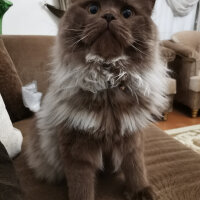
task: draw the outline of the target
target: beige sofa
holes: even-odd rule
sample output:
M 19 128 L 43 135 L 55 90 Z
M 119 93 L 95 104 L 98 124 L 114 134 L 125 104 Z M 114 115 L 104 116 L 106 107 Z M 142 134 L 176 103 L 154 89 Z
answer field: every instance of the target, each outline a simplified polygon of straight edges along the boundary
M 157 194 L 156 200 L 200 200 L 200 156 L 194 152 L 167 135 L 162 131 L 153 125 L 145 129 L 145 160 L 147 167 L 148 176 L 152 186 Z M 48 85 L 48 74 L 50 60 L 49 55 L 49 51 L 55 39 L 54 37 L 42 36 L 2 36 L 5 45 L 15 65 L 23 84 L 26 84 L 34 80 L 38 80 L 39 91 L 45 92 Z M 48 184 L 43 181 L 35 180 L 33 173 L 27 166 L 25 159 L 24 150 L 27 144 L 26 138 L 33 130 L 33 118 L 27 118 L 14 123 L 14 126 L 22 131 L 24 138 L 23 146 L 21 154 L 14 160 L 14 164 L 24 195 L 24 200 L 67 200 L 67 187 L 65 182 L 57 184 Z M 96 183 L 96 200 L 124 200 L 123 192 L 124 180 L 122 175 L 120 174 L 111 177 L 107 176 L 99 176 Z

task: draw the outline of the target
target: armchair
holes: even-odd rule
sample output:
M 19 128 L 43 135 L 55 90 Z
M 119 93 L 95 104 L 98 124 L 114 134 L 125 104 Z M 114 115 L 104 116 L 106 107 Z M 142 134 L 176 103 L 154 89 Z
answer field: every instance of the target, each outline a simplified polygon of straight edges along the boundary
M 175 60 L 170 64 L 170 68 L 173 72 L 173 76 L 177 81 L 177 93 L 175 96 L 176 101 L 183 104 L 187 106 L 191 109 L 193 118 L 197 117 L 198 113 L 200 109 L 200 32 L 192 31 L 183 31 L 185 32 L 180 32 L 172 36 L 172 40 L 164 41 L 163 40 L 162 45 L 175 51 L 177 56 Z

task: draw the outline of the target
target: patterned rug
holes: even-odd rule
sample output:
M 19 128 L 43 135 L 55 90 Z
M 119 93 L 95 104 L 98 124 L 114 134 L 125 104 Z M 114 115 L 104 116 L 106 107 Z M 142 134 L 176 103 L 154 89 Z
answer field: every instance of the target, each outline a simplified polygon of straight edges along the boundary
M 165 131 L 167 134 L 173 137 L 177 140 L 198 153 L 200 153 L 200 125 L 194 125 L 196 126 L 191 126 L 175 129 L 173 129 Z

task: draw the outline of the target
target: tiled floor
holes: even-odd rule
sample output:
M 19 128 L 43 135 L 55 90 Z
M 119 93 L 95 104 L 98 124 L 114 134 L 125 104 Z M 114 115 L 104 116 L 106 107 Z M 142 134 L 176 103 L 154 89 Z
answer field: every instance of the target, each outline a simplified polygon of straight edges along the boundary
M 156 123 L 157 126 L 163 130 L 165 130 L 177 128 L 188 126 L 199 124 L 200 124 L 200 112 L 198 116 L 198 117 L 193 119 L 193 118 L 190 117 L 190 110 L 184 107 L 180 106 L 175 106 L 174 110 L 173 112 L 169 114 L 168 119 L 167 121 L 161 121 Z

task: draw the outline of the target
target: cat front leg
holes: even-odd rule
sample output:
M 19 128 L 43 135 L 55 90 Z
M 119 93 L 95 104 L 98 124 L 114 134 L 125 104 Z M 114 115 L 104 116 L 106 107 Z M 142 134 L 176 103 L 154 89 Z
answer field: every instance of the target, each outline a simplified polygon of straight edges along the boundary
M 102 168 L 103 163 L 101 150 L 99 146 L 91 139 L 87 135 L 74 132 L 71 132 L 66 134 L 62 134 L 60 137 L 60 150 L 64 169 L 67 182 L 68 190 L 68 194 L 69 200 L 94 200 L 95 192 L 95 181 L 97 168 L 98 169 Z
M 95 168 L 93 167 L 89 164 L 82 162 L 74 162 L 69 165 L 66 165 L 65 168 L 65 172 L 67 181 L 68 189 L 68 194 L 69 200 L 94 200 L 94 196 L 95 192 L 94 193 L 95 175 Z
M 131 141 L 132 141 L 132 146 L 133 146 L 132 150 L 125 155 L 122 165 L 122 169 L 124 173 L 125 177 L 126 188 L 125 195 L 127 199 L 128 200 L 155 200 L 154 193 L 152 189 L 149 185 L 148 178 L 147 180 L 145 165 L 144 163 L 143 146 L 142 136 L 139 136 L 137 133 Z

